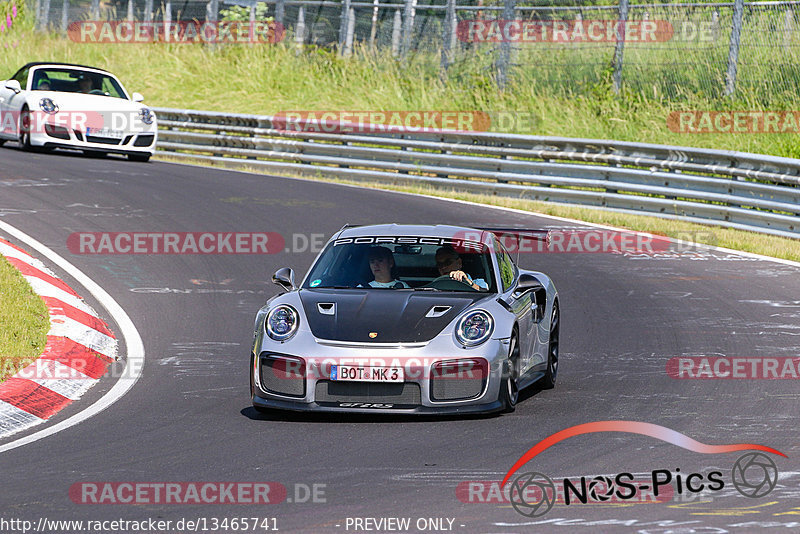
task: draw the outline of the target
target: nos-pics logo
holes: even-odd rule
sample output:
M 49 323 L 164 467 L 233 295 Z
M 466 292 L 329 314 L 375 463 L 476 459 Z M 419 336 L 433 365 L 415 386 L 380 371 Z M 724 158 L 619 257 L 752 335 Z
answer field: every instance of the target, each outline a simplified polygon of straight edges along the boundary
M 510 502 L 516 511 L 526 517 L 539 517 L 548 513 L 557 502 L 567 505 L 603 502 L 624 502 L 639 498 L 645 492 L 656 497 L 664 493 L 680 495 L 705 491 L 721 491 L 727 486 L 722 471 L 711 471 L 707 473 L 681 472 L 680 467 L 672 470 L 657 468 L 644 477 L 625 472 L 610 476 L 605 475 L 572 479 L 565 478 L 555 482 L 545 474 L 532 471 L 517 475 L 510 484 L 509 493 Z M 575 426 L 554 434 L 538 443 L 523 455 L 508 472 L 500 485 L 505 485 L 515 473 L 532 458 L 551 446 L 572 436 L 596 432 L 625 432 L 650 436 L 675 444 L 691 451 L 706 454 L 717 454 L 746 450 L 750 451 L 738 458 L 732 467 L 729 481 L 741 495 L 751 498 L 760 498 L 769 494 L 777 486 L 778 468 L 774 461 L 763 452 L 784 456 L 780 451 L 762 445 L 750 444 L 712 445 L 703 444 L 673 430 L 654 424 L 630 421 L 602 421 Z

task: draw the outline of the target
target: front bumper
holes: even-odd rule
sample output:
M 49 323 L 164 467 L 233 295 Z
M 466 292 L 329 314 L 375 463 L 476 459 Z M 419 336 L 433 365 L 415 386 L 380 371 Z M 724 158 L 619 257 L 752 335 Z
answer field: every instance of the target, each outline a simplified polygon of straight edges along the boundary
M 258 392 L 253 399 L 253 405 L 258 407 L 299 412 L 353 413 L 366 414 L 390 414 L 399 415 L 404 414 L 417 415 L 478 414 L 499 412 L 503 407 L 499 400 L 477 404 L 470 404 L 458 406 L 419 406 L 412 408 L 374 408 L 352 407 L 337 407 L 320 405 L 315 402 L 303 402 L 282 400 L 260 397 Z
M 66 128 L 61 128 L 57 130 L 52 129 L 48 131 L 31 133 L 31 145 L 46 148 L 58 148 L 73 149 L 124 155 L 137 154 L 155 154 L 157 138 L 157 131 L 155 130 L 125 132 L 122 138 L 118 139 L 110 138 L 96 138 L 99 142 L 93 142 L 93 137 L 82 132 Z
M 277 343 L 267 339 L 253 356 L 252 372 L 254 387 L 253 406 L 297 411 L 410 414 L 453 414 L 490 413 L 502 409 L 499 396 L 508 349 L 508 339 L 492 339 L 478 347 L 466 349 L 455 346 L 448 335 L 436 337 L 429 343 L 411 347 L 332 346 L 318 340 L 311 347 L 309 343 Z M 351 364 L 359 361 L 366 365 L 394 367 L 399 365 L 404 368 L 404 382 L 397 383 L 332 381 L 330 374 L 330 364 Z M 461 373 L 451 382 L 433 370 L 437 363 L 469 360 L 486 362 L 480 382 L 461 382 L 455 387 Z M 290 395 L 272 375 L 260 376 L 275 370 L 270 366 L 262 367 L 262 363 L 282 359 L 303 358 L 304 376 L 292 375 L 296 382 Z M 446 391 L 451 394 L 463 384 L 471 391 L 470 396 L 445 397 L 441 392 Z M 286 350 L 292 345 L 298 349 L 308 346 L 307 350 Z M 273 383 L 282 388 L 279 394 Z

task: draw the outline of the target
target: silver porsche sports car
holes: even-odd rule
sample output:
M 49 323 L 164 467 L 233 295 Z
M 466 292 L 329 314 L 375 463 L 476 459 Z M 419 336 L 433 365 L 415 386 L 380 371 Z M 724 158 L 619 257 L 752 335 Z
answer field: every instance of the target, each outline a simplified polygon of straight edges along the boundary
M 326 245 L 299 286 L 290 268 L 277 270 L 272 280 L 286 290 L 268 301 L 257 313 L 250 363 L 250 389 L 253 406 L 260 411 L 275 409 L 306 411 L 431 414 L 514 411 L 520 390 L 538 381 L 543 389 L 554 387 L 558 370 L 559 300 L 555 286 L 547 274 L 519 269 L 494 232 L 463 227 L 390 224 L 358 227 L 344 226 Z

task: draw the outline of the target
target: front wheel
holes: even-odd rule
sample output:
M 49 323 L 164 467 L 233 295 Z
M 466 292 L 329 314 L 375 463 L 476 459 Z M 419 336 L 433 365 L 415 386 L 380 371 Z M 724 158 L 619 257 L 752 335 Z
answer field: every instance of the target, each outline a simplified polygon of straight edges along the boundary
M 553 305 L 553 310 L 551 315 L 549 340 L 548 345 L 548 354 L 547 369 L 545 375 L 542 380 L 542 389 L 552 389 L 555 385 L 558 371 L 559 357 L 559 346 L 560 316 L 558 303 L 556 300 Z
M 515 335 L 511 337 L 509 349 L 509 358 L 504 362 L 503 379 L 501 384 L 500 397 L 502 405 L 502 412 L 507 413 L 514 412 L 519 396 L 518 380 L 519 376 L 519 347 Z

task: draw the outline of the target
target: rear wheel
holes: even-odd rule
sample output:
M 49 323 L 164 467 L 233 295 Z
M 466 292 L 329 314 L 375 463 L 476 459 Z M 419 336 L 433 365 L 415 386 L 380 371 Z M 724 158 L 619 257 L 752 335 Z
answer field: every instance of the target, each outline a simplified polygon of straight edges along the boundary
M 550 324 L 550 333 L 548 347 L 548 354 L 547 369 L 545 375 L 542 380 L 542 389 L 552 389 L 555 385 L 558 371 L 560 318 L 560 314 L 558 301 L 554 301 Z
M 519 380 L 519 348 L 516 333 L 510 339 L 508 359 L 504 363 L 503 380 L 501 386 L 500 399 L 503 406 L 502 411 L 505 413 L 510 413 L 514 411 L 519 397 L 518 378 Z
M 31 116 L 28 107 L 23 107 L 20 113 L 19 120 L 19 146 L 22 151 L 32 151 L 33 149 L 30 138 L 31 122 Z

